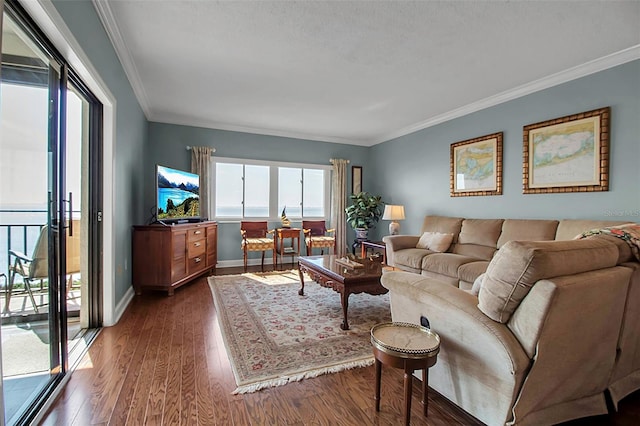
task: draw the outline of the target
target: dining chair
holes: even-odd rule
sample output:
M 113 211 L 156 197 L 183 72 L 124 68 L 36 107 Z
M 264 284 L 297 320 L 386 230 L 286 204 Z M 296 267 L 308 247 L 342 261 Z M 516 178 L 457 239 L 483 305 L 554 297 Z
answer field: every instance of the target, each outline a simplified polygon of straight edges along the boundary
M 241 221 L 240 231 L 242 238 L 241 247 L 243 251 L 244 269 L 245 273 L 247 270 L 248 252 L 255 251 L 262 251 L 261 266 L 262 271 L 264 271 L 264 263 L 265 251 L 272 250 L 273 264 L 275 269 L 276 261 L 276 253 L 273 235 L 275 230 L 268 230 L 268 226 L 267 221 Z
M 336 240 L 335 235 L 335 229 L 327 229 L 325 220 L 318 220 L 316 221 L 302 221 L 303 232 L 305 238 L 306 252 L 307 256 L 311 255 L 313 248 L 321 248 L 321 254 L 324 254 L 324 248 L 331 248 L 335 255 L 335 244 Z

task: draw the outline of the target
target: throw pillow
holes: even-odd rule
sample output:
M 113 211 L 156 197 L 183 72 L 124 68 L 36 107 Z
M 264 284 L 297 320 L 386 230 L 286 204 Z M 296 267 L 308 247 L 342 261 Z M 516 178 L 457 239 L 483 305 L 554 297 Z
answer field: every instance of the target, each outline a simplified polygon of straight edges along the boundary
M 506 243 L 496 254 L 489 264 L 478 295 L 479 302 L 478 307 L 485 315 L 497 322 L 506 323 L 533 286 L 538 280 L 569 275 L 616 266 L 618 251 L 616 245 L 603 240 L 585 239 L 583 240 L 557 241 L 511 241 Z
M 424 232 L 415 247 L 419 248 L 428 249 L 435 252 L 445 252 L 450 246 L 453 240 L 453 234 L 446 233 L 430 232 Z
M 476 296 L 477 297 L 478 296 L 484 280 L 486 273 L 482 274 L 476 278 L 470 291 L 470 293 Z

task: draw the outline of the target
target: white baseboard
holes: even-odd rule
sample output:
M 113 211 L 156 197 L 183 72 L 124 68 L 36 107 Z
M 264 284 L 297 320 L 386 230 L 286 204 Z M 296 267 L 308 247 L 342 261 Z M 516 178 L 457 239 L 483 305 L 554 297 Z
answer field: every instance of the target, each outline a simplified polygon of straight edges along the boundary
M 238 259 L 236 260 L 230 260 L 218 261 L 216 268 L 240 267 L 244 267 L 244 263 L 242 259 Z M 290 264 L 296 265 L 298 260 L 298 256 L 294 256 L 293 261 L 291 261 L 291 256 L 286 256 L 288 257 L 281 259 L 284 265 Z M 261 259 L 249 259 L 247 263 L 249 267 L 250 266 L 261 266 Z M 272 259 L 265 257 L 264 265 L 268 267 L 272 265 Z
M 112 324 L 103 324 L 103 326 L 111 326 L 116 324 L 119 320 L 130 303 L 135 295 L 135 291 L 134 291 L 133 287 L 129 287 L 129 288 L 116 307 L 114 314 L 114 320 Z

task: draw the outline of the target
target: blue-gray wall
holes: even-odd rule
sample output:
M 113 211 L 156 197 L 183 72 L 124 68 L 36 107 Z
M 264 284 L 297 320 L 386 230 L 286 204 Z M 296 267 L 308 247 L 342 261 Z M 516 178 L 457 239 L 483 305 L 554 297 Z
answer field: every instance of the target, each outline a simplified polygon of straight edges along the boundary
M 350 166 L 355 165 L 363 166 L 363 187 L 365 191 L 374 180 L 372 172 L 367 173 L 367 165 L 370 148 L 366 147 L 253 134 L 150 122 L 149 127 L 149 147 L 145 161 L 145 211 L 151 211 L 155 205 L 155 165 L 160 164 L 185 170 L 190 170 L 191 152 L 186 150 L 186 146 L 208 146 L 216 149 L 215 155 L 220 157 L 328 165 L 332 157 L 351 160 Z M 218 259 L 222 261 L 242 259 L 239 235 L 239 222 L 232 223 L 219 223 L 218 248 Z M 293 222 L 294 227 L 300 224 Z M 274 222 L 274 226 L 280 223 Z
M 364 189 L 382 195 L 387 203 L 405 204 L 407 219 L 402 222 L 402 233 L 418 233 L 424 214 L 440 214 L 470 217 L 555 218 L 592 218 L 640 221 L 640 61 L 629 63 L 496 106 L 369 148 L 363 147 L 147 122 L 91 2 L 53 0 L 55 6 L 116 99 L 115 188 L 115 298 L 117 304 L 131 285 L 130 271 L 123 268 L 131 259 L 131 225 L 147 222 L 154 204 L 154 170 L 156 162 L 182 169 L 190 169 L 190 155 L 185 146 L 215 146 L 217 156 L 320 164 L 329 164 L 329 158 L 344 158 L 364 167 Z M 610 191 L 600 193 L 522 195 L 522 126 L 604 106 L 611 106 L 611 138 Z M 449 198 L 449 148 L 451 143 L 500 131 L 504 132 L 503 196 Z M 221 224 L 219 247 L 221 260 L 239 259 L 238 224 Z M 373 235 L 385 235 L 388 222 L 383 221 Z
M 577 218 L 640 221 L 640 61 L 635 61 L 532 94 L 374 146 L 370 153 L 371 167 L 377 177 L 371 190 L 382 195 L 388 203 L 405 205 L 406 220 L 401 223 L 401 233 L 417 234 L 426 213 L 476 218 Z M 606 106 L 611 106 L 610 161 L 610 186 L 608 192 L 590 193 L 522 194 L 523 126 Z M 449 197 L 450 170 L 450 144 L 489 134 L 503 131 L 503 196 Z M 386 229 L 387 221 L 376 229 L 378 236 L 388 233 Z
M 115 242 L 115 300 L 116 306 L 131 286 L 131 226 L 145 220 L 142 201 L 144 197 L 143 179 L 145 171 L 139 159 L 144 158 L 147 135 L 147 121 L 124 71 L 91 1 L 74 1 L 54 0 L 53 3 L 87 56 L 106 84 L 116 100 L 116 122 L 114 156 L 114 168 L 115 184 L 113 189 L 115 214 L 114 222 Z

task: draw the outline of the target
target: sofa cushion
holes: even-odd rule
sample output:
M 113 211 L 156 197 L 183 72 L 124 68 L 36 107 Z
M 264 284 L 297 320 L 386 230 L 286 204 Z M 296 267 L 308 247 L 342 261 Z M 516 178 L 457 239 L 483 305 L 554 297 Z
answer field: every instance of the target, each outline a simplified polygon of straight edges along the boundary
M 421 268 L 428 271 L 448 276 L 449 277 L 458 278 L 458 270 L 461 265 L 468 263 L 477 261 L 479 259 L 476 258 L 449 253 L 434 253 L 423 258 Z
M 529 241 L 509 241 L 498 252 L 487 268 L 486 276 L 479 294 L 479 309 L 489 317 L 498 322 L 506 323 L 533 285 L 539 280 L 573 274 L 615 266 L 618 259 L 618 250 L 615 245 L 602 239 L 587 239 L 583 240 L 537 242 Z
M 555 238 L 555 240 L 571 240 L 582 233 L 593 229 L 597 229 L 629 223 L 626 221 L 613 221 L 566 219 L 559 222 Z
M 449 233 L 454 235 L 454 243 L 456 242 L 461 229 L 463 218 L 440 216 L 425 216 L 422 228 L 422 233 L 427 232 L 432 232 Z
M 498 240 L 497 247 L 499 248 L 509 241 L 515 240 L 526 241 L 545 241 L 554 240 L 558 224 L 558 220 L 538 220 L 516 219 L 506 219 L 502 226 L 502 231 Z
M 487 246 L 495 248 L 502 229 L 503 219 L 466 219 L 462 222 L 462 226 L 458 242 L 460 244 L 473 244 Z
M 602 239 L 610 242 L 616 245 L 619 254 L 617 264 L 619 265 L 627 262 L 631 262 L 635 260 L 635 258 L 630 246 L 623 240 L 619 238 L 610 235 L 600 234 L 587 237 L 587 238 Z
M 443 252 L 447 251 L 451 244 L 453 240 L 453 234 L 448 233 L 430 232 L 424 232 L 416 245 L 417 248 L 421 248 L 431 250 L 435 252 Z
M 397 251 L 394 254 L 394 265 L 400 265 L 407 266 L 414 269 L 420 270 L 422 266 L 422 261 L 424 257 L 428 254 L 435 253 L 430 250 L 418 248 L 410 248 Z
M 450 250 L 454 253 L 484 260 L 490 260 L 493 256 L 497 247 L 497 242 L 501 232 L 502 228 L 503 219 L 465 219 L 462 223 L 460 234 L 458 238 L 458 243 Z
M 485 273 L 487 269 L 490 262 L 488 261 L 473 261 L 475 262 L 466 263 L 460 266 L 458 270 L 458 276 L 459 280 L 464 282 L 473 283 L 479 275 Z

